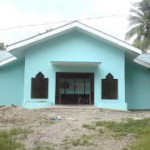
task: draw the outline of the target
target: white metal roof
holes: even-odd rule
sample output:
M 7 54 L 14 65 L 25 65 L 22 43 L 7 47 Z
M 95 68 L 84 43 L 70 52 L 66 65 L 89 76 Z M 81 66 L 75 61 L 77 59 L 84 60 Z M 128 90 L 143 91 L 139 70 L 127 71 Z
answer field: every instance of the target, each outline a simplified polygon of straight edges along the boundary
M 142 54 L 138 56 L 138 57 L 134 59 L 134 63 L 135 62 L 139 64 L 148 68 L 150 68 L 150 54 L 148 53 L 146 54 Z
M 15 58 L 13 55 L 6 51 L 0 51 L 0 66 L 2 66 L 6 64 L 15 60 L 16 60 L 16 56 Z

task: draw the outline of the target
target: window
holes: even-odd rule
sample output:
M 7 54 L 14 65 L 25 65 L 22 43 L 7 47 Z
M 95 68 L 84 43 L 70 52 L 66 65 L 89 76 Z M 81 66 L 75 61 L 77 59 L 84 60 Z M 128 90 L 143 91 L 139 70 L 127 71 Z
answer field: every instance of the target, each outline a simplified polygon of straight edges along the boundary
M 44 76 L 40 71 L 36 76 L 36 78 L 32 78 L 32 82 L 31 85 L 32 83 L 31 87 L 32 85 L 31 90 L 31 97 L 34 98 L 48 98 L 48 78 L 44 78 Z
M 102 99 L 118 99 L 118 79 L 114 79 L 113 75 L 110 73 L 106 76 L 106 79 L 102 79 Z

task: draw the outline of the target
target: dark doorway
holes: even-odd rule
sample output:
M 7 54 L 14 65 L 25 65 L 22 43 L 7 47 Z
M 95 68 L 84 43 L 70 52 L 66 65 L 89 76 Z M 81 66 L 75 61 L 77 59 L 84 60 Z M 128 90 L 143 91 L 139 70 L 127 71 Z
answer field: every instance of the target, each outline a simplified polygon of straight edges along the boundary
M 94 73 L 56 73 L 56 104 L 90 104 L 94 104 Z

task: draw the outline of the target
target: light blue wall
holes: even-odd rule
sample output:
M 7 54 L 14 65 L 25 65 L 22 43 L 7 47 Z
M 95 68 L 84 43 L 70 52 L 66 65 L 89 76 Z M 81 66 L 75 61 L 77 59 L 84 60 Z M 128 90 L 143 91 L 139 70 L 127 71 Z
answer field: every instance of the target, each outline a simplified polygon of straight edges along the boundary
M 124 67 L 125 63 L 124 59 L 125 55 L 124 51 L 117 48 L 108 44 L 109 43 L 102 42 L 92 37 L 83 34 L 76 31 L 72 31 L 72 32 L 61 36 L 30 48 L 26 50 L 25 69 L 25 75 L 24 98 L 24 106 L 34 107 L 37 101 L 42 101 L 41 106 L 45 106 L 44 100 L 47 104 L 46 105 L 55 105 L 55 90 L 56 76 L 56 72 L 89 72 L 94 73 L 94 87 L 95 91 L 94 96 L 94 103 L 96 106 L 108 108 L 121 109 L 126 109 L 125 96 L 125 76 Z M 46 78 L 49 78 L 49 95 L 48 99 L 31 99 L 31 78 L 35 77 L 36 74 L 41 71 L 44 74 Z M 118 79 L 119 86 L 118 93 L 119 91 L 118 100 L 101 100 L 101 79 L 105 78 L 105 77 L 109 72 L 112 73 L 115 78 Z M 80 61 L 99 62 L 103 63 L 96 67 L 92 67 L 84 66 L 85 67 L 77 66 L 72 67 L 66 66 L 67 67 L 58 66 L 51 65 L 51 61 Z
M 150 70 L 146 68 L 132 62 L 126 62 L 126 96 L 126 101 L 128 105 L 128 109 L 150 109 Z
M 23 101 L 23 96 L 24 78 L 24 61 L 21 61 L 17 62 L 0 69 L 0 105 L 9 105 L 13 104 L 17 105 L 21 105 Z

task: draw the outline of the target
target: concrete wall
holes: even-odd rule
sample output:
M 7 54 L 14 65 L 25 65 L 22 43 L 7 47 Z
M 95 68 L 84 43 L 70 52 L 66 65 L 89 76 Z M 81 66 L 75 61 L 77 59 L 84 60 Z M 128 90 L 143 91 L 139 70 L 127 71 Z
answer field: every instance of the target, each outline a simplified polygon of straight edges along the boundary
M 150 109 L 150 70 L 146 68 L 132 62 L 126 62 L 126 75 L 125 73 L 126 79 L 126 97 L 126 101 L 128 105 L 128 109 Z
M 124 64 L 125 66 L 124 55 L 125 57 L 124 51 L 117 48 L 107 43 L 98 40 L 94 38 L 83 34 L 76 31 L 72 31 L 72 32 L 61 36 L 43 43 L 37 45 L 26 50 L 25 69 L 25 75 L 24 98 L 24 106 L 33 107 L 37 104 L 37 106 L 43 106 L 47 103 L 46 105 L 55 105 L 55 94 L 56 72 L 89 72 L 94 73 L 94 87 L 95 91 L 94 96 L 94 103 L 96 106 L 108 108 L 121 109 L 126 109 L 125 96 L 125 79 Z M 35 77 L 36 74 L 41 71 L 44 74 L 46 78 L 49 78 L 49 93 L 48 99 L 31 99 L 31 78 Z M 118 79 L 118 100 L 101 100 L 101 79 L 105 78 L 105 76 L 110 72 L 114 77 L 114 78 Z M 101 62 L 103 63 L 96 67 L 82 66 L 72 66 L 74 67 L 66 66 L 56 66 L 51 64 L 51 61 L 74 61 L 79 62 L 77 61 L 96 62 Z M 37 101 L 41 101 L 46 103 L 36 104 Z
M 9 105 L 13 104 L 18 105 L 22 105 L 23 100 L 23 96 L 24 78 L 24 61 L 21 61 L 14 63 L 10 65 L 4 67 L 0 69 L 0 105 Z

